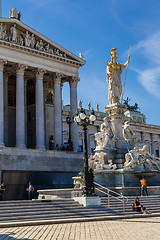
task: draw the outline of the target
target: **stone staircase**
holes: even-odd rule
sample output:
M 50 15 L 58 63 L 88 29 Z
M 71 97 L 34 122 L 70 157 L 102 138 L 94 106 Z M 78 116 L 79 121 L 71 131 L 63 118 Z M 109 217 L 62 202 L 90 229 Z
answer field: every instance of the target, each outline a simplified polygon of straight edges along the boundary
M 156 195 L 152 195 L 154 196 L 145 196 L 141 197 L 139 196 L 140 203 L 150 211 L 153 213 L 160 213 L 160 196 Z M 116 199 L 112 198 L 110 198 L 110 210 L 113 210 L 118 213 L 123 213 L 123 207 L 121 202 Z M 134 202 L 134 200 L 136 196 L 129 196 L 128 198 L 128 202 L 129 203 L 125 202 L 125 210 L 124 214 L 127 215 L 133 214 L 137 214 L 137 212 L 132 210 L 132 206 Z M 101 197 L 101 202 L 102 206 L 107 208 L 108 206 L 108 204 L 107 197 Z
M 1 213 L 0 224 L 8 222 L 12 223 L 16 222 L 35 221 L 58 220 L 73 219 L 77 219 L 101 218 L 105 218 L 111 216 L 122 216 L 127 215 L 136 214 L 138 213 L 132 210 L 132 206 L 135 197 L 128 197 L 128 203 L 125 203 L 125 214 L 123 211 L 122 203 L 117 201 L 116 199 L 110 198 L 110 207 L 108 210 L 107 197 L 101 197 L 101 203 L 102 203 L 101 207 L 96 208 L 92 208 L 84 207 L 79 204 L 71 199 L 58 199 L 51 201 L 37 201 L 39 200 L 31 201 L 6 201 L 0 202 Z M 149 196 L 147 197 L 140 197 L 140 201 L 147 209 L 153 213 L 160 213 L 160 196 Z M 142 215 L 140 213 L 137 214 Z

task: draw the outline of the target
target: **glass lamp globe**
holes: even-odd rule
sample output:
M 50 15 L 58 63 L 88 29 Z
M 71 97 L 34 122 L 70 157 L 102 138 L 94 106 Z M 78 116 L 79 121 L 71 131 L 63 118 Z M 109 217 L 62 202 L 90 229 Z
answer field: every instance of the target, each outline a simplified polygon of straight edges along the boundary
M 75 117 L 74 116 L 74 121 L 78 123 L 82 121 L 81 120 L 79 116 L 79 115 Z
M 92 114 L 91 114 L 89 118 L 90 120 L 90 121 L 94 122 L 96 120 L 96 116 Z
M 79 116 L 81 120 L 85 120 L 86 116 L 84 113 L 80 113 Z

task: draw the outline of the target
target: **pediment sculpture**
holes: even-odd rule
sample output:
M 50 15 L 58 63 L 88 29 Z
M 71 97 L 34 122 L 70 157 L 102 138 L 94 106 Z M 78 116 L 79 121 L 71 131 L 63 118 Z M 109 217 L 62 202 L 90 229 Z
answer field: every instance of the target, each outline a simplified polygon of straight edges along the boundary
M 68 59 L 72 60 L 72 57 L 71 57 L 64 52 L 63 52 L 60 50 L 41 39 L 31 32 L 30 33 L 27 29 L 25 32 L 23 32 L 17 28 L 19 27 L 15 24 L 11 25 L 6 25 L 8 24 L 1 23 L 0 26 L 0 40 L 6 41 L 8 42 L 12 42 L 18 45 L 33 49 L 38 51 L 47 53 L 48 54 L 54 55 Z M 17 12 L 15 9 L 11 9 L 11 16 L 16 18 L 18 13 Z

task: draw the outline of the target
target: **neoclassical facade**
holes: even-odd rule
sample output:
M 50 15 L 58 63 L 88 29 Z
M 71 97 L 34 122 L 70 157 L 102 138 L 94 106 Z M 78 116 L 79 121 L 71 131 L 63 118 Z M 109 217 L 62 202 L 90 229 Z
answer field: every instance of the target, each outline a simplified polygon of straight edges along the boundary
M 0 146 L 24 148 L 48 149 L 48 145 L 50 136 L 53 135 L 53 137 L 55 144 L 60 144 L 63 142 L 62 115 L 62 91 L 64 83 L 69 85 L 70 89 L 70 106 L 71 104 L 70 116 L 72 119 L 75 115 L 77 110 L 77 85 L 79 80 L 78 73 L 78 69 L 85 64 L 85 61 L 70 52 L 49 39 L 23 23 L 17 19 L 17 15 L 13 15 L 11 18 L 0 18 L 0 105 Z M 78 144 L 78 128 L 76 124 L 72 124 L 71 128 L 72 139 L 75 149 Z
M 148 147 L 149 152 L 156 156 L 156 157 L 160 157 L 160 126 L 148 124 L 146 122 L 145 115 L 137 111 L 132 111 L 126 110 L 124 120 L 126 121 L 130 121 L 130 123 L 131 127 L 135 134 L 142 142 L 143 143 L 147 145 Z M 95 109 L 95 114 L 97 118 L 94 125 L 88 127 L 88 133 L 87 131 L 88 141 L 88 150 L 89 154 L 94 154 L 94 150 L 96 147 L 96 143 L 94 135 L 98 132 L 100 131 L 100 127 L 103 122 L 103 118 L 107 115 L 103 112 L 97 111 Z M 69 106 L 63 106 L 63 142 L 67 142 L 67 140 L 69 135 L 68 131 L 69 131 L 66 121 L 66 116 L 69 116 L 70 108 Z M 79 145 L 83 147 L 83 132 L 81 128 L 79 128 Z M 90 115 L 91 111 L 86 109 L 86 111 L 85 109 L 87 115 Z

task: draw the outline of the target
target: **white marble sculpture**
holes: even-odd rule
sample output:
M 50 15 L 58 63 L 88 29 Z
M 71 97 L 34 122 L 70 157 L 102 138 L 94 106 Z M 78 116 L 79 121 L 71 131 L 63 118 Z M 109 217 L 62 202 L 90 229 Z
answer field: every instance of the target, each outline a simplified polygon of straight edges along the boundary
M 16 42 L 17 42 L 17 37 L 16 24 L 13 24 L 15 25 L 11 27 L 10 30 L 11 37 L 11 41 Z
M 125 155 L 125 159 L 124 168 L 129 169 L 133 168 L 139 165 L 140 163 L 139 159 L 140 151 L 139 147 L 137 146 L 135 146 L 133 150 L 131 150 L 127 153 Z
M 121 78 L 121 74 L 123 70 L 128 64 L 130 60 L 130 57 L 128 57 L 128 61 L 124 64 L 116 63 L 117 57 L 116 51 L 115 53 L 116 48 L 112 48 L 110 54 L 111 58 L 111 62 L 108 62 L 107 60 L 107 68 L 106 72 L 107 78 L 108 88 L 108 92 L 109 102 L 110 104 L 119 103 L 120 97 L 121 97 L 122 89 Z
M 109 164 L 105 164 L 104 162 L 104 158 L 105 154 L 104 152 L 98 152 L 100 153 L 95 153 L 94 156 L 92 154 L 90 157 L 88 161 L 89 161 L 89 165 L 92 169 L 97 170 L 107 170 L 111 169 L 115 170 L 116 169 L 116 165 L 114 164 L 112 164 L 112 160 L 108 160 Z
M 24 35 L 24 39 L 25 45 L 26 47 L 30 47 L 31 43 L 30 35 L 29 34 L 27 30 L 26 33 Z
M 108 148 L 114 148 L 115 146 L 115 134 L 110 121 L 106 116 L 103 120 L 105 121 L 101 124 L 101 129 L 100 129 L 101 131 L 95 134 L 95 140 L 97 141 L 97 145 L 96 150 Z
M 6 24 L 2 23 L 0 25 L 0 40 L 9 41 L 9 42 L 11 41 L 19 45 L 34 49 L 36 49 L 40 51 L 44 51 L 47 53 L 56 55 L 60 57 L 69 58 L 65 52 L 60 52 L 59 49 L 54 48 L 53 50 L 48 43 L 43 42 L 43 40 L 41 39 L 37 41 L 35 35 L 27 30 L 24 32 L 20 31 L 20 29 L 19 28 L 17 32 L 16 25 L 15 23 L 12 27 L 11 27 Z M 18 11 L 15 9 L 11 9 L 10 12 L 10 17 L 13 18 L 17 18 L 18 20 Z
M 0 27 L 0 39 L 3 39 L 3 24 L 1 22 Z
M 32 34 L 30 40 L 30 44 L 31 48 L 34 48 L 35 44 L 35 38 L 34 34 Z
M 99 112 L 99 104 L 97 103 L 96 107 L 96 111 Z
M 20 35 L 18 40 L 19 44 L 23 46 L 24 44 L 23 37 L 21 36 Z
M 133 147 L 136 143 L 140 143 L 141 142 L 139 138 L 138 140 L 138 137 L 136 137 L 134 132 L 131 128 L 129 121 L 126 121 L 123 126 L 123 137 L 128 143 L 133 145 Z
M 10 18 L 14 18 L 18 19 L 18 10 L 15 8 L 11 9 L 10 10 Z
M 159 166 L 157 162 L 160 161 L 160 159 L 152 155 L 148 152 L 148 146 L 146 145 L 140 146 L 142 147 L 135 146 L 134 149 L 129 151 L 129 153 L 125 154 L 125 160 L 126 160 L 124 164 L 124 168 L 127 169 L 133 169 L 140 165 L 143 166 L 144 169 L 149 170 L 156 170 L 160 171 L 160 170 Z

